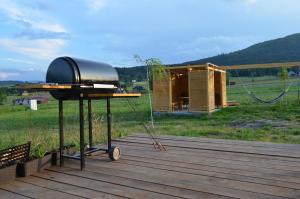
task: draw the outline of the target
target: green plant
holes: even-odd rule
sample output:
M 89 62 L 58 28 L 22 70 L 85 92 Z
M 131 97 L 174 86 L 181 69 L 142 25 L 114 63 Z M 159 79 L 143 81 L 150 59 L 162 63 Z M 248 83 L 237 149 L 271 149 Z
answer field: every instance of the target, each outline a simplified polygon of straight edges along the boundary
M 151 84 L 152 86 L 153 78 L 163 79 L 161 78 L 164 78 L 166 76 L 167 72 L 164 65 L 162 63 L 158 58 L 151 58 L 143 60 L 139 55 L 134 55 L 134 57 L 137 63 L 141 64 L 147 67 L 147 71 L 148 75 L 147 79 L 149 79 L 150 86 Z
M 7 96 L 5 90 L 2 88 L 0 88 L 0 105 L 2 105 L 6 102 Z
M 40 158 L 44 157 L 47 151 L 45 147 L 41 144 L 37 144 L 33 149 L 34 155 L 35 157 Z

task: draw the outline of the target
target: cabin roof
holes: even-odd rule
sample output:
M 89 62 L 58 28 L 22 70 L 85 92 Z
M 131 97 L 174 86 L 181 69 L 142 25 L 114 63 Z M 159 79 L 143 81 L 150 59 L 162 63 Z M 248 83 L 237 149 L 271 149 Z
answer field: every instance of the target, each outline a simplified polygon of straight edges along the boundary
M 213 70 L 221 72 L 223 72 L 227 71 L 214 64 L 210 63 L 205 63 L 207 64 L 193 65 L 183 65 L 170 66 L 166 67 L 167 70 L 171 70 L 186 69 L 193 69 L 198 68 L 202 69 Z

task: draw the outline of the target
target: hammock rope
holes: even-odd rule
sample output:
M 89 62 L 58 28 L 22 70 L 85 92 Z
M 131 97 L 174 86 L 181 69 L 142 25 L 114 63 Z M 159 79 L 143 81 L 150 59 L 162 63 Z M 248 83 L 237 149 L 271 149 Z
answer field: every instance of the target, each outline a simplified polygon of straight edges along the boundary
M 293 84 L 292 82 L 288 87 L 284 90 L 276 97 L 272 99 L 268 100 L 264 100 L 258 97 L 251 91 L 245 86 L 243 84 L 243 87 L 246 91 L 249 96 L 255 101 L 260 103 L 269 104 L 275 104 L 281 100 L 288 92 L 290 88 Z
M 280 101 L 283 97 L 285 97 L 293 83 L 290 83 L 279 95 L 274 98 L 269 100 L 265 100 L 260 98 L 256 96 L 254 92 L 250 91 L 246 85 L 244 84 L 239 75 L 237 71 L 238 70 L 234 70 L 236 73 L 237 77 L 241 83 L 242 86 L 251 99 L 259 103 L 266 104 L 275 104 Z

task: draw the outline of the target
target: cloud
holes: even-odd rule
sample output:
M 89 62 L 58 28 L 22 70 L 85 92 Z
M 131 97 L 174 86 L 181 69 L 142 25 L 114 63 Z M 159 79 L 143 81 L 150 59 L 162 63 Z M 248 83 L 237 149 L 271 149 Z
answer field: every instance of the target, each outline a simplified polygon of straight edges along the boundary
M 102 9 L 107 5 L 107 1 L 105 0 L 85 0 L 87 6 L 90 12 L 93 13 L 97 12 Z
M 5 61 L 17 63 L 30 64 L 34 64 L 34 62 L 30 61 L 17 59 L 13 58 L 0 58 L 1 61 Z
M 218 35 L 220 36 L 204 37 L 197 37 L 191 40 L 184 43 L 174 45 L 177 46 L 177 51 L 176 49 L 177 54 L 193 57 L 197 57 L 197 58 L 213 56 L 218 54 L 231 52 L 237 50 L 244 48 L 256 42 L 258 38 L 251 36 L 226 36 Z
M 259 1 L 257 0 L 244 0 L 246 4 L 251 5 L 255 4 Z
M 12 25 L 17 25 L 19 31 L 11 38 L 0 38 L 0 45 L 6 48 L 11 51 L 34 58 L 47 60 L 58 56 L 66 45 L 68 39 L 70 39 L 70 34 L 62 24 L 57 23 L 53 22 L 53 19 L 43 12 L 44 10 L 39 8 L 35 8 L 31 3 L 19 1 L 5 0 L 0 0 L 0 12 L 2 12 L 6 15 L 8 23 Z
M 70 34 L 61 24 L 55 23 L 47 16 L 43 14 L 40 9 L 34 9 L 25 4 L 26 5 L 18 4 L 14 3 L 14 1 L 9 0 L 0 0 L 0 11 L 6 14 L 11 23 L 14 23 L 20 26 L 23 30 L 15 35 L 17 37 L 26 37 L 30 39 L 38 39 L 42 38 L 55 39 L 59 38 L 66 39 Z
M 52 39 L 50 40 L 44 39 L 28 40 L 20 38 L 18 39 L 0 39 L 0 46 L 4 46 L 10 50 L 30 57 L 47 60 L 52 59 L 60 55 L 62 50 L 62 49 L 66 44 L 65 40 L 61 39 Z
M 0 81 L 3 80 L 1 81 L 5 80 L 9 80 L 19 76 L 20 74 L 21 73 L 13 72 L 6 72 L 0 71 Z
M 31 29 L 27 29 L 15 35 L 16 38 L 26 38 L 31 40 L 38 39 L 69 39 L 70 37 L 70 35 L 68 33 L 64 32 L 58 32 L 42 31 L 38 31 Z
M 245 5 L 249 5 L 250 6 L 255 4 L 258 3 L 259 0 L 223 0 L 221 1 L 231 2 L 244 3 Z
M 35 80 L 38 81 L 44 81 L 45 77 L 45 71 L 40 70 L 38 69 L 28 68 L 27 70 L 27 68 L 22 70 L 18 69 L 0 69 L 0 81 L 11 80 L 31 81 Z

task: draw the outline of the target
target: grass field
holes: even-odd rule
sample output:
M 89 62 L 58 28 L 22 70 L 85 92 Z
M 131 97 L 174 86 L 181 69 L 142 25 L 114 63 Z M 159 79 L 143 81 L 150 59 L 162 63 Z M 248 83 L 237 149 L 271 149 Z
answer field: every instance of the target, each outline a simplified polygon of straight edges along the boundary
M 257 78 L 254 83 L 251 78 L 244 78 L 240 79 L 230 78 L 238 84 L 232 86 L 228 86 L 228 100 L 235 100 L 241 104 L 237 107 L 229 107 L 209 115 L 204 114 L 195 116 L 183 116 L 165 115 L 155 116 L 155 127 L 157 132 L 163 134 L 190 136 L 202 136 L 216 138 L 264 141 L 271 142 L 294 143 L 300 144 L 300 107 L 298 99 L 298 79 L 290 79 L 289 82 L 294 82 L 285 98 L 279 103 L 275 105 L 265 105 L 254 103 L 249 97 L 241 86 L 240 82 L 247 84 L 249 89 L 264 99 L 271 99 L 280 93 L 284 85 L 272 77 Z M 54 99 L 50 100 L 48 104 L 39 105 L 39 111 L 31 111 L 22 106 L 11 106 L 11 100 L 15 97 L 9 97 L 6 105 L 0 106 L 0 149 L 4 148 L 31 140 L 34 145 L 41 144 L 50 150 L 58 147 L 58 103 Z M 146 95 L 140 98 L 133 100 L 136 105 L 137 113 L 133 113 L 130 109 L 125 99 L 115 99 L 112 101 L 113 123 L 113 136 L 118 137 L 133 133 L 144 132 L 139 123 L 145 121 L 149 121 L 149 114 L 148 99 Z M 65 139 L 68 144 L 77 144 L 79 140 L 79 135 L 78 102 L 73 101 L 65 102 Z M 106 109 L 104 101 L 93 101 L 93 107 L 94 113 L 93 117 L 95 141 L 98 143 L 105 141 L 106 129 Z M 85 126 L 87 131 L 87 123 Z

